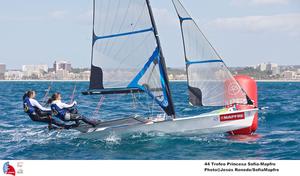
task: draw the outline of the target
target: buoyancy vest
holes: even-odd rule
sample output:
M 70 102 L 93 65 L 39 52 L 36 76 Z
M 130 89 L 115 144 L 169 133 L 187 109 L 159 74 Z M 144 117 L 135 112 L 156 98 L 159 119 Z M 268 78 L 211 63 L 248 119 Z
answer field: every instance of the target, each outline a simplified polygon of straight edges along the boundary
M 26 97 L 23 102 L 23 106 L 25 114 L 26 113 L 31 114 L 35 113 L 35 110 L 34 105 L 33 107 L 30 101 L 29 97 Z
M 51 105 L 51 109 L 53 114 L 57 117 L 63 120 L 64 120 L 64 117 L 67 111 L 67 109 L 61 108 L 58 106 L 56 106 L 58 105 L 54 103 L 52 104 Z

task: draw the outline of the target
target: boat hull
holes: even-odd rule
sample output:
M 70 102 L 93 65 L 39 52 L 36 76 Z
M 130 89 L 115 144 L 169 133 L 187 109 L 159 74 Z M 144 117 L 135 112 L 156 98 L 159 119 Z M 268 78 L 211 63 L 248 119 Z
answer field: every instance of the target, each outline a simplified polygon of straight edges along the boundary
M 115 121 L 112 126 L 108 121 L 106 126 L 106 124 L 98 126 L 95 128 L 90 128 L 86 129 L 82 128 L 77 130 L 84 132 L 80 136 L 84 138 L 104 138 L 113 135 L 122 135 L 130 133 L 142 133 L 157 132 L 168 133 L 189 134 L 193 133 L 197 134 L 224 133 L 230 131 L 246 128 L 251 126 L 254 118 L 258 110 L 256 109 L 250 109 L 224 113 L 214 113 L 204 114 L 192 117 L 179 118 L 165 121 L 158 122 L 146 121 L 142 121 L 136 120 L 136 123 L 133 123 L 133 121 L 116 123 Z

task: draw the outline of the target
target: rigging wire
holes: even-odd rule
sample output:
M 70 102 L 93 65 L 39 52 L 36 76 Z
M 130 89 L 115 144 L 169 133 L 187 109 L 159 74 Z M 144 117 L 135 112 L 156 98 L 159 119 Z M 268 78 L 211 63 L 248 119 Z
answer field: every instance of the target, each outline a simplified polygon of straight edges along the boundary
M 75 84 L 73 88 L 72 94 L 70 98 L 70 103 L 73 103 L 75 96 L 77 86 L 77 82 L 75 82 Z
M 42 102 L 42 103 L 46 105 L 47 103 L 48 96 L 50 91 L 51 91 L 53 83 L 53 82 L 52 80 L 50 84 L 49 84 L 44 96 L 43 95 Z
M 92 117 L 95 118 L 96 116 L 96 114 L 97 116 L 103 103 L 105 99 L 105 96 L 101 96 L 95 110 L 94 111 Z

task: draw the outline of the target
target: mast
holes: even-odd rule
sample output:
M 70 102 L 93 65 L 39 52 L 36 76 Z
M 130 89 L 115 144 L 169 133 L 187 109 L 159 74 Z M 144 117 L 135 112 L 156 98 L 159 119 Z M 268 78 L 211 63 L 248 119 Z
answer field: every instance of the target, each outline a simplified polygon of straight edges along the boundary
M 93 4 L 93 10 L 92 19 L 93 17 L 92 26 L 92 40 L 91 55 L 91 73 L 92 71 L 93 66 L 92 62 L 93 64 L 93 59 L 94 47 L 93 47 L 95 42 L 94 37 L 95 39 L 95 29 L 94 31 L 95 25 L 95 0 L 91 0 L 93 1 L 92 6 Z M 94 79 L 93 76 L 93 74 L 90 74 L 90 80 Z M 90 82 L 90 87 L 92 87 L 91 83 L 93 82 L 91 80 Z
M 175 118 L 175 111 L 174 106 L 170 89 L 169 80 L 167 72 L 167 70 L 164 56 L 163 54 L 161 45 L 159 37 L 157 28 L 153 14 L 151 6 L 149 0 L 146 0 L 147 5 L 149 12 L 149 13 L 151 20 L 152 25 L 154 29 L 154 33 L 159 50 L 160 60 L 160 64 L 162 65 L 163 69 L 163 73 L 162 75 L 165 81 L 167 95 L 168 101 L 170 105 L 169 107 L 168 105 L 168 109 L 171 114 L 172 117 Z
M 91 67 L 90 82 L 90 86 L 89 84 L 90 89 L 103 89 L 103 73 L 101 68 L 94 65 L 93 63 L 94 45 L 96 41 L 95 26 L 95 8 L 96 4 L 95 0 L 93 0 L 93 22 L 92 37 L 92 41 L 91 58 Z M 83 94 L 86 94 L 88 92 L 83 92 Z

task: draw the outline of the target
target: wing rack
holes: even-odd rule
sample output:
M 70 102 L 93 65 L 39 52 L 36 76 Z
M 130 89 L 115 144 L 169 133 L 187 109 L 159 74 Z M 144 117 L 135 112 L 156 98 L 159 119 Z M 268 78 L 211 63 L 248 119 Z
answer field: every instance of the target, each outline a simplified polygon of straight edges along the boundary
M 143 93 L 144 91 L 138 88 L 111 88 L 109 89 L 104 89 L 92 90 L 88 90 L 81 93 L 84 95 L 91 95 L 104 94 L 102 95 L 109 94 L 121 94 L 138 93 Z

